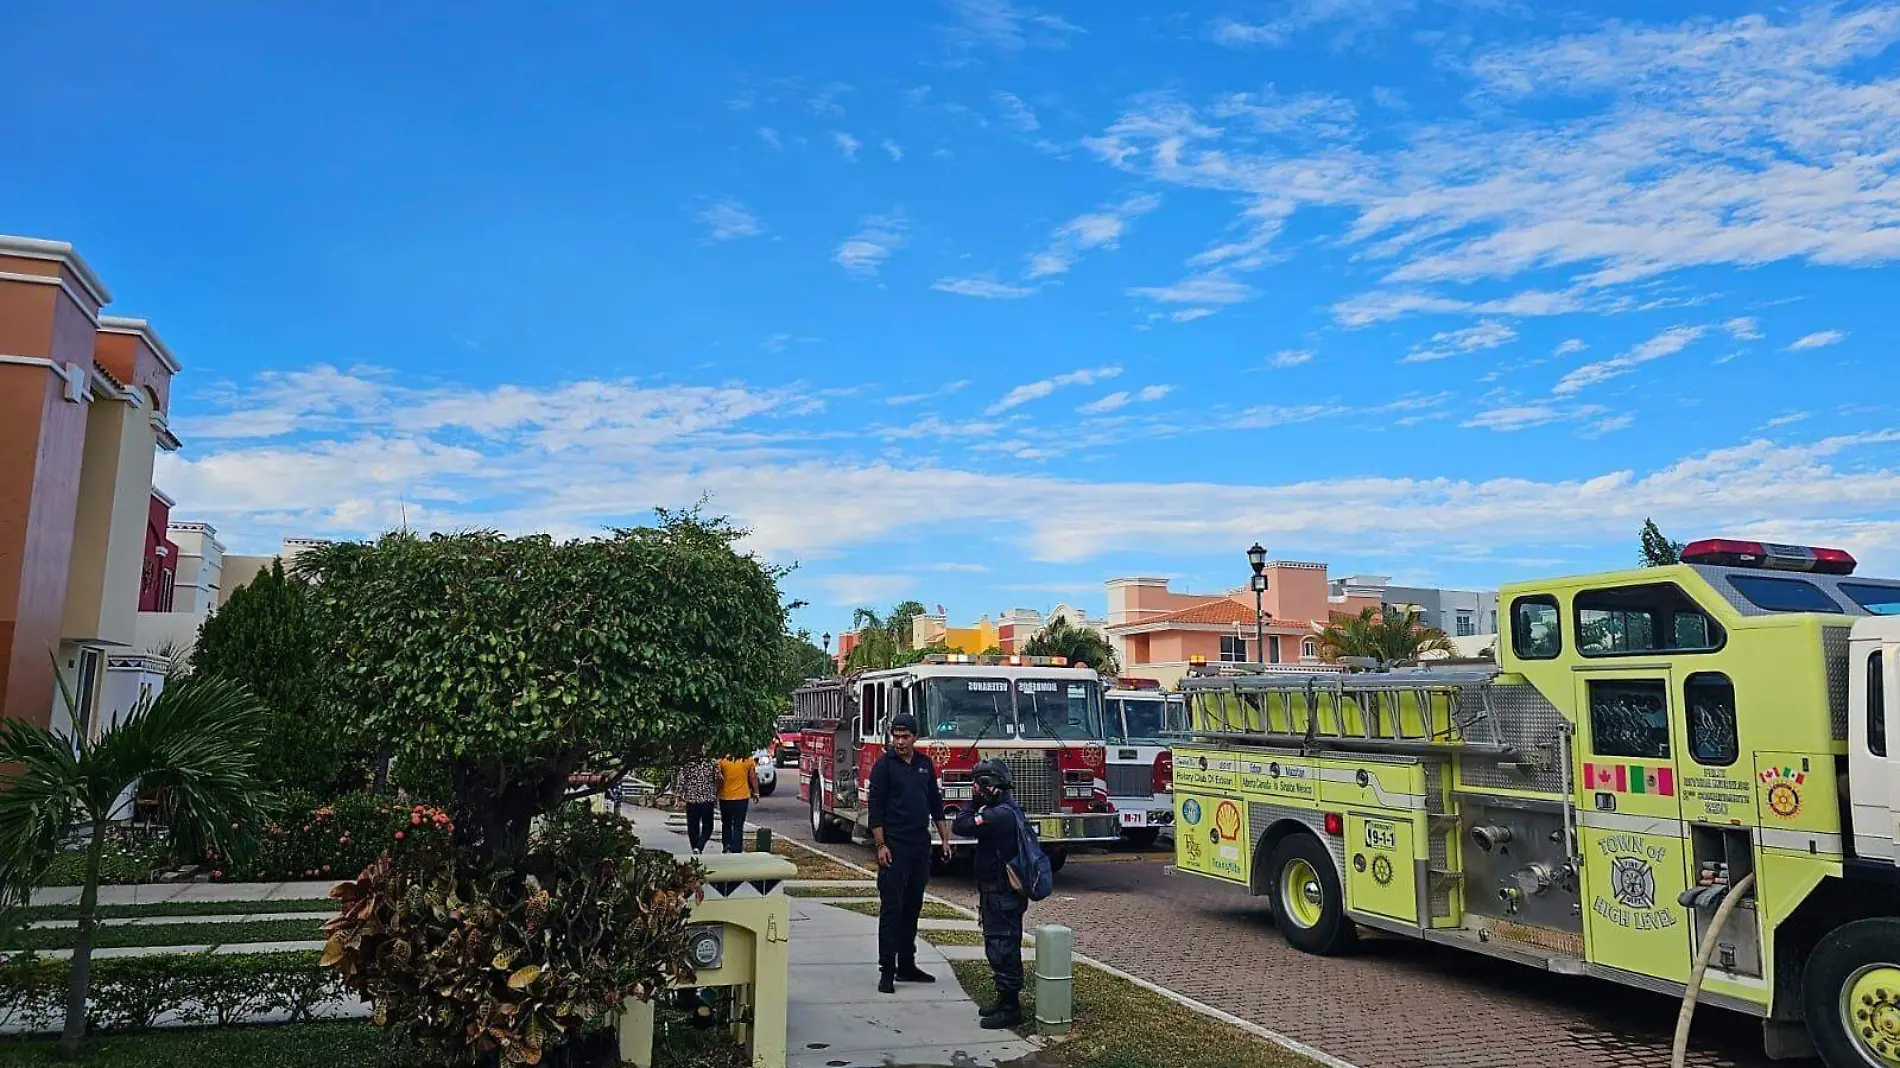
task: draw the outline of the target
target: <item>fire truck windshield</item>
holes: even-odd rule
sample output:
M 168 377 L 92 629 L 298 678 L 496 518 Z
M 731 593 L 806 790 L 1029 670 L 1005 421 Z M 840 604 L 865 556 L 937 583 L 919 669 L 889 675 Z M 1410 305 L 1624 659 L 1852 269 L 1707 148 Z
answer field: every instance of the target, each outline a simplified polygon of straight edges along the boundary
M 1184 730 L 1185 724 L 1180 699 L 1157 694 L 1153 697 L 1118 699 L 1109 701 L 1109 719 L 1112 734 L 1119 726 L 1123 733 L 1115 740 L 1127 743 L 1167 744 L 1167 734 Z
M 1021 678 L 1016 681 L 1019 737 L 1076 741 L 1102 738 L 1102 705 L 1099 687 L 1084 681 Z
M 1009 737 L 1014 728 L 1010 687 L 1007 680 L 957 677 L 934 677 L 923 679 L 924 705 L 928 722 L 925 733 L 931 738 L 964 739 Z

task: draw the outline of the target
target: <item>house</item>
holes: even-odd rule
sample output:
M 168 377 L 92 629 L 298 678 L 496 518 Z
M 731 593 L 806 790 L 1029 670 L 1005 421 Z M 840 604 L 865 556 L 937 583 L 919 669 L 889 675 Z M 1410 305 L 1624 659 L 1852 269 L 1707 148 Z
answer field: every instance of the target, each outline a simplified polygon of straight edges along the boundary
M 154 492 L 152 474 L 156 452 L 179 448 L 168 422 L 170 385 L 181 366 L 147 320 L 101 314 L 112 297 L 99 277 L 69 243 L 0 235 L 0 715 L 38 725 L 98 730 L 100 710 L 122 715 L 146 687 L 162 682 L 136 647 L 140 605 L 164 603 L 164 572 L 176 551 L 164 533 L 170 499 Z M 69 717 L 59 681 L 75 696 L 76 717 Z

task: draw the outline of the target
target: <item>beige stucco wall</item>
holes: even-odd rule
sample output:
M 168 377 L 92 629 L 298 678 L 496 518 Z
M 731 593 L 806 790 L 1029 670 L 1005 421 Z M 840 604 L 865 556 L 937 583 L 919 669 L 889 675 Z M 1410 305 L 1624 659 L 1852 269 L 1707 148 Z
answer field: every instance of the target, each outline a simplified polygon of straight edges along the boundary
M 135 643 L 140 583 L 157 439 L 148 408 L 101 396 L 90 405 L 62 629 L 64 639 L 127 646 Z

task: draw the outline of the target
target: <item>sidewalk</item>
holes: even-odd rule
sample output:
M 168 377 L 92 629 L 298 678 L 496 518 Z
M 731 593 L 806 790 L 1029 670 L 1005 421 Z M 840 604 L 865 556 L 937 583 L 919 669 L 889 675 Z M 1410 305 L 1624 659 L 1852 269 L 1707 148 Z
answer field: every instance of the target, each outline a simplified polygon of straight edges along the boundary
M 804 899 L 791 898 L 792 932 L 789 950 L 788 1068 L 883 1068 L 887 1066 L 984 1068 L 1031 1055 L 1037 1048 L 1007 1031 L 985 1031 L 978 1026 L 978 1008 L 962 989 L 942 951 L 925 941 L 918 941 L 918 965 L 938 979 L 936 984 L 900 984 L 895 995 L 877 993 L 877 918 Z M 668 826 L 668 813 L 628 805 L 620 813 L 633 821 L 644 847 L 689 853 L 684 835 Z
M 178 901 L 216 902 L 249 900 L 266 901 L 326 898 L 336 880 L 259 883 L 158 883 L 100 886 L 98 903 L 102 905 L 131 905 Z M 32 892 L 31 904 L 36 906 L 77 904 L 81 893 L 80 886 L 40 888 Z

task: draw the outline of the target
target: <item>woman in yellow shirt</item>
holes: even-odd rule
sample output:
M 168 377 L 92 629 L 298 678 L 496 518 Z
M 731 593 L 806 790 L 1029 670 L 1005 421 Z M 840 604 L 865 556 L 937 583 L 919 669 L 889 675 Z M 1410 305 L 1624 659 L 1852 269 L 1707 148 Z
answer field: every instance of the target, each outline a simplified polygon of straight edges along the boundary
M 719 760 L 719 804 L 723 847 L 726 853 L 739 853 L 744 851 L 744 826 L 750 802 L 759 799 L 756 760 L 749 756 L 729 756 Z

